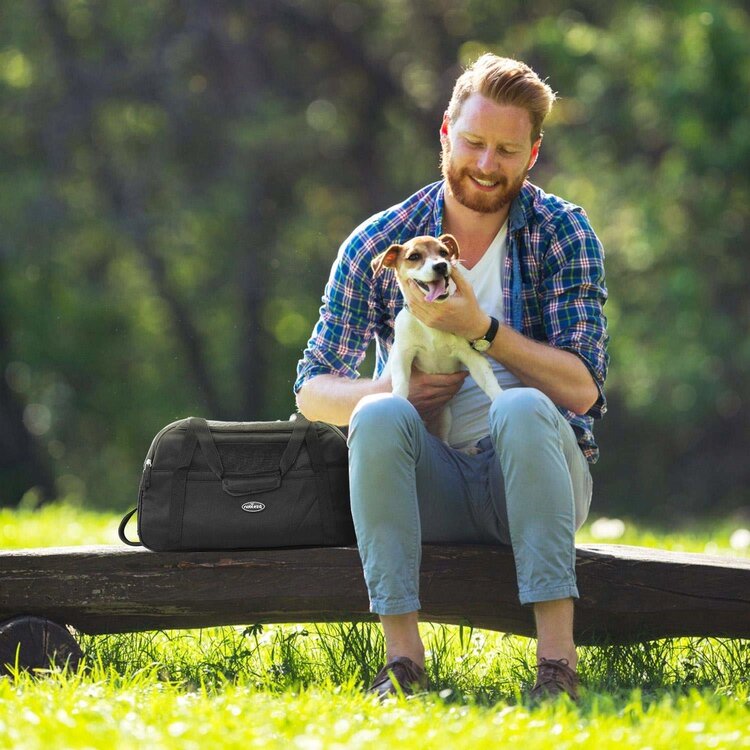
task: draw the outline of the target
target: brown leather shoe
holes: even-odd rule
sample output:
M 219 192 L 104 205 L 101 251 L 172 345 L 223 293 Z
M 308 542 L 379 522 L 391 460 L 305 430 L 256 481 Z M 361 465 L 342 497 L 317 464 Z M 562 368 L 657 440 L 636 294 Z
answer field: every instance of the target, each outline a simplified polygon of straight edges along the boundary
M 529 694 L 532 700 L 556 697 L 564 692 L 575 702 L 578 701 L 578 692 L 577 688 L 579 681 L 578 673 L 570 667 L 567 659 L 558 660 L 541 658 L 537 666 L 538 670 L 536 683 Z
M 397 657 L 388 663 L 379 671 L 367 692 L 378 695 L 381 700 L 398 694 L 400 692 L 406 695 L 411 695 L 414 691 L 428 689 L 428 680 L 426 671 L 407 657 Z

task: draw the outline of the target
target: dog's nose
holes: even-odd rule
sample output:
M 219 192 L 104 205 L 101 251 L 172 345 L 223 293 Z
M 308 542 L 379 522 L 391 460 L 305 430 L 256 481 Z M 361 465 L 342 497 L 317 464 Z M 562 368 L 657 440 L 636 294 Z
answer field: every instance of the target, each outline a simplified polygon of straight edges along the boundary
M 438 274 L 445 276 L 448 270 L 448 266 L 447 262 L 441 261 L 433 265 L 433 270 Z

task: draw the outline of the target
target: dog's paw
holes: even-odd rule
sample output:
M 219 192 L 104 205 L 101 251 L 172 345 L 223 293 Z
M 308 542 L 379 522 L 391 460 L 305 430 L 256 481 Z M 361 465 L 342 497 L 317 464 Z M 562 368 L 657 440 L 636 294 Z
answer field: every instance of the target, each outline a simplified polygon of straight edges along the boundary
M 473 445 L 475 446 L 470 446 L 459 450 L 463 453 L 472 456 L 477 455 L 482 452 L 477 445 Z

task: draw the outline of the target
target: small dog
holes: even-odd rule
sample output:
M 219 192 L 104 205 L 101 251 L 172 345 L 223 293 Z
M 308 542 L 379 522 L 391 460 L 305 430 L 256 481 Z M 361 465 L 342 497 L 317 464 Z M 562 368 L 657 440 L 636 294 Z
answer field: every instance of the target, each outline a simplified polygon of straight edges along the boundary
M 468 341 L 453 334 L 428 327 L 418 320 L 405 306 L 398 314 L 395 321 L 395 338 L 384 373 L 392 376 L 393 393 L 408 398 L 409 382 L 413 362 L 422 371 L 433 374 L 439 373 L 446 374 L 456 372 L 464 365 L 481 389 L 493 400 L 502 390 L 487 359 L 472 348 Z M 401 291 L 410 278 L 424 293 L 426 302 L 443 302 L 450 296 L 450 280 L 452 268 L 459 260 L 459 248 L 456 239 L 449 233 L 438 238 L 419 236 L 411 239 L 402 245 L 394 244 L 372 261 L 371 268 L 376 275 L 384 268 L 394 268 Z M 439 438 L 446 442 L 451 426 L 451 411 L 446 407 L 440 415 L 436 433 Z

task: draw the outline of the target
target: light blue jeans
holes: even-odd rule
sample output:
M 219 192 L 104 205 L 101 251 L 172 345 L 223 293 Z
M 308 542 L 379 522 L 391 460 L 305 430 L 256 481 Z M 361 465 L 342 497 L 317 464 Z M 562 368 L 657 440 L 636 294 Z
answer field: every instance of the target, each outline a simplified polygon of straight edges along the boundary
M 575 532 L 586 519 L 591 499 L 592 482 L 587 461 L 578 446 L 573 430 L 546 395 L 533 388 L 506 389 L 489 407 L 489 436 L 480 442 L 478 455 L 468 455 L 451 448 L 429 433 L 413 405 L 404 398 L 390 394 L 367 396 L 357 406 L 350 421 L 349 440 L 350 484 L 353 519 L 372 612 L 387 616 L 420 610 L 418 585 L 422 543 L 456 543 L 511 544 L 516 565 L 520 602 L 526 604 L 578 596 L 575 574 Z

